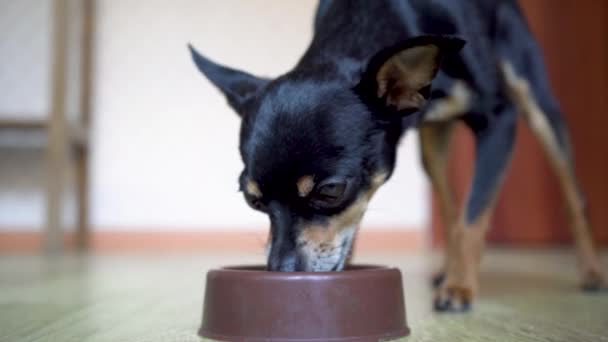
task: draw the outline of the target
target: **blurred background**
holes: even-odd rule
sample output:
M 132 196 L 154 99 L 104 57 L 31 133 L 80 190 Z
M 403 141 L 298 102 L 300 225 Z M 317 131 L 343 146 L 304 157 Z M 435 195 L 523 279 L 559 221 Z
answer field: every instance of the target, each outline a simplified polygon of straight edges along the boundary
M 268 224 L 266 217 L 249 209 L 237 191 L 237 179 L 242 166 L 237 149 L 239 120 L 219 93 L 195 69 L 185 45 L 190 42 L 212 60 L 262 76 L 279 76 L 295 64 L 310 42 L 316 0 L 296 1 L 107 0 L 0 0 L 0 251 L 57 251 L 84 248 L 95 250 L 186 250 L 249 249 L 262 251 Z M 522 6 L 544 50 L 552 84 L 567 115 L 571 132 L 579 180 L 588 197 L 588 210 L 597 240 L 608 244 L 608 147 L 604 133 L 608 126 L 608 1 L 522 0 Z M 557 183 L 538 145 L 524 125 L 520 124 L 518 144 L 490 235 L 492 243 L 515 246 L 564 244 L 570 237 Z M 395 177 L 377 193 L 363 222 L 358 248 L 373 250 L 418 250 L 441 243 L 440 225 L 431 190 L 420 167 L 416 132 L 410 132 L 401 144 Z M 472 169 L 472 143 L 466 130 L 459 130 L 453 150 L 449 177 L 463 199 Z

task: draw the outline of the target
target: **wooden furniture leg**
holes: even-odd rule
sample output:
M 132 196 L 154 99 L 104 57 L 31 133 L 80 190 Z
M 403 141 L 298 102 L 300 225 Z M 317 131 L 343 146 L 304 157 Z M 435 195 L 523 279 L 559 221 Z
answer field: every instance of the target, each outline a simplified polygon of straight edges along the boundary
M 48 126 L 47 169 L 47 194 L 46 221 L 44 245 L 46 253 L 57 253 L 62 251 L 63 247 L 62 216 L 63 207 L 64 179 L 66 172 L 66 167 L 69 160 L 68 137 L 65 120 L 65 108 L 67 40 L 67 5 L 65 0 L 53 0 L 54 21 L 51 89 L 51 111 Z
M 81 56 L 80 81 L 80 100 L 79 105 L 81 118 L 80 119 L 80 125 L 85 137 L 89 136 L 91 105 L 92 79 L 93 45 L 93 34 L 95 14 L 95 2 L 92 0 L 84 0 L 81 5 L 82 21 L 82 32 L 80 44 Z M 86 250 L 89 246 L 90 231 L 89 226 L 89 152 L 90 150 L 89 141 L 86 137 L 76 148 L 75 159 L 75 167 L 77 206 L 77 214 L 76 247 L 80 250 Z

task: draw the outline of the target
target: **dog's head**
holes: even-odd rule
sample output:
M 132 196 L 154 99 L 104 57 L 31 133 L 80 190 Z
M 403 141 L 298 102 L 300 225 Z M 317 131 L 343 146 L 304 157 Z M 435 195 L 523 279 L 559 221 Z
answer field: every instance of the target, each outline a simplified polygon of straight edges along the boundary
M 459 50 L 464 43 L 460 39 L 424 35 L 378 52 L 362 67 L 345 66 L 338 61 L 308 68 L 300 68 L 273 80 L 260 78 L 213 63 L 191 48 L 193 58 L 200 71 L 224 93 L 230 106 L 241 116 L 240 151 L 244 165 L 239 181 L 245 199 L 252 208 L 268 214 L 271 224 L 268 251 L 268 269 L 278 271 L 320 271 L 341 270 L 348 258 L 355 234 L 368 204 L 374 193 L 390 176 L 395 164 L 396 147 L 404 130 L 418 121 L 418 112 L 428 98 L 430 85 L 445 53 Z

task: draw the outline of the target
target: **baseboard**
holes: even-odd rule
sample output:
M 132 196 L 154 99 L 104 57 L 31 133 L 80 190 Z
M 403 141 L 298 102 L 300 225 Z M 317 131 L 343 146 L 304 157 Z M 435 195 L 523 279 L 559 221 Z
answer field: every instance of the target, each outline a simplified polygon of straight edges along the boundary
M 168 230 L 158 231 L 119 231 L 104 230 L 92 233 L 89 242 L 90 249 L 94 251 L 111 252 L 145 251 L 156 252 L 195 252 L 218 251 L 246 251 L 257 252 L 264 249 L 267 233 L 262 231 L 242 230 L 220 231 L 172 231 Z M 359 233 L 356 243 L 356 250 L 361 251 L 412 251 L 422 249 L 425 243 L 423 229 L 362 229 Z M 0 252 L 36 252 L 42 250 L 43 240 L 42 234 L 37 232 L 0 231 Z M 67 233 L 64 237 L 64 245 L 69 249 L 74 247 L 74 234 Z

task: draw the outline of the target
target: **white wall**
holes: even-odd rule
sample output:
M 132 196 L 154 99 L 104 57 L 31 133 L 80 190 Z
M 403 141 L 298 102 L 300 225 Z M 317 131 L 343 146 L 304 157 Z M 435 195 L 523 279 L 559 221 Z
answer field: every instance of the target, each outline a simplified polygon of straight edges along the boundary
M 186 46 L 190 42 L 212 59 L 259 75 L 276 76 L 291 68 L 305 49 L 310 39 L 315 1 L 299 1 L 259 0 L 252 1 L 150 0 L 100 0 L 98 9 L 99 19 L 97 26 L 92 169 L 92 222 L 96 229 L 255 229 L 266 226 L 267 219 L 247 207 L 237 189 L 237 178 L 242 166 L 237 150 L 239 119 L 227 106 L 223 98 L 198 72 L 190 60 Z M 425 181 L 419 167 L 417 141 L 412 133 L 404 142 L 400 150 L 399 166 L 393 179 L 379 191 L 371 205 L 365 221 L 367 227 L 423 227 L 428 215 L 428 193 Z M 0 202 L 0 228 L 15 220 L 14 207 L 27 205 L 17 200 Z M 40 221 L 30 213 L 27 217 L 32 224 Z M 0 167 L 0 180 L 7 175 Z M 11 189 L 15 196 L 19 190 Z
M 32 119 L 44 117 L 49 106 L 48 95 L 48 68 L 50 53 L 50 16 L 51 2 L 43 0 L 26 0 L 20 1 L 0 0 L 0 118 L 27 116 Z M 44 154 L 39 148 L 13 148 L 17 146 L 41 146 L 44 139 L 40 136 L 23 136 L 15 132 L 0 131 L 0 229 L 15 229 L 39 227 L 42 221 L 44 199 L 39 189 L 44 186 L 42 181 L 44 165 L 42 161 Z

